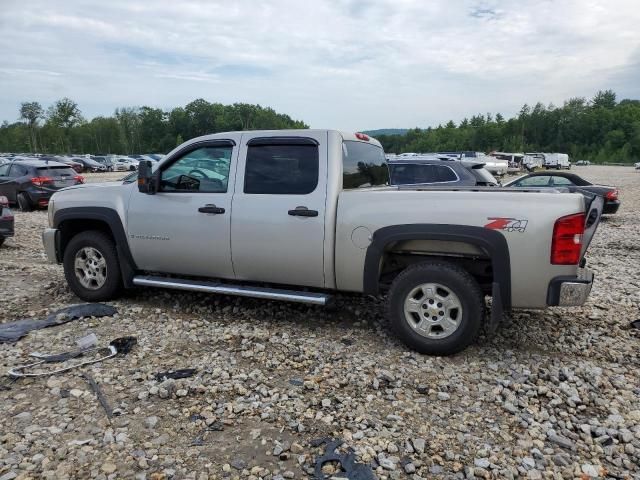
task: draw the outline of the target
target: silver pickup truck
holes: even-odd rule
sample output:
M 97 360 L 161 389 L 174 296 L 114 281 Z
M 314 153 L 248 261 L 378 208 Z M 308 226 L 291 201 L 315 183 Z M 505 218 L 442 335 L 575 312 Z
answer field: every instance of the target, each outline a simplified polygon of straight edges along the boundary
M 408 188 L 387 186 L 388 173 L 381 144 L 365 135 L 326 130 L 225 132 L 196 138 L 176 148 L 157 164 L 141 161 L 137 181 L 79 185 L 55 193 L 49 204 L 49 226 L 42 235 L 49 261 L 63 264 L 68 285 L 81 298 L 90 302 L 114 298 L 123 287 L 147 286 L 256 297 L 325 305 L 334 291 L 387 294 L 389 323 L 400 338 L 412 348 L 428 354 L 453 354 L 472 343 L 483 327 L 494 329 L 504 313 L 513 309 L 584 304 L 592 286 L 592 274 L 585 269 L 585 252 L 599 222 L 603 202 L 576 194 L 545 191 L 475 187 L 442 187 Z M 485 317 L 485 296 L 492 296 L 491 314 Z

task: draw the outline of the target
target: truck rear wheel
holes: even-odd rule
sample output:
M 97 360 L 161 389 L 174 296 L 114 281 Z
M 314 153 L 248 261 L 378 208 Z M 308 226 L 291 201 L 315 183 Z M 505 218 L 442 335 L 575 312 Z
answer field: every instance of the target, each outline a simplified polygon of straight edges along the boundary
M 102 301 L 110 299 L 117 295 L 122 285 L 121 274 L 115 244 L 109 236 L 99 231 L 86 231 L 78 234 L 70 240 L 64 252 L 63 264 L 66 280 L 71 289 L 77 296 L 86 301 Z
M 404 343 L 418 352 L 433 355 L 450 355 L 461 351 L 475 341 L 480 333 L 484 312 L 484 299 L 481 289 L 473 277 L 465 270 L 453 264 L 442 262 L 424 262 L 409 267 L 398 275 L 393 282 L 389 293 L 388 304 L 388 317 L 393 330 Z

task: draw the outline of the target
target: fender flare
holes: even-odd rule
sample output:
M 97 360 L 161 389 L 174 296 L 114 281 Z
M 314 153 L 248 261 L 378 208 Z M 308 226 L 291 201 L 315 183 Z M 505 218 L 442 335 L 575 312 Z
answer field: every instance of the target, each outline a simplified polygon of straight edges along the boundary
M 491 260 L 494 278 L 494 284 L 497 284 L 499 296 L 504 310 L 508 311 L 511 307 L 511 268 L 508 244 L 503 234 L 497 231 L 481 227 L 444 224 L 408 224 L 384 227 L 376 230 L 373 234 L 371 243 L 367 249 L 364 268 L 363 287 L 364 292 L 370 294 L 377 294 L 379 290 L 379 274 L 380 262 L 386 246 L 393 242 L 408 240 L 432 240 L 461 242 L 474 245 L 486 251 Z
M 132 280 L 137 268 L 129 247 L 126 234 L 120 217 L 116 210 L 106 207 L 71 207 L 61 209 L 55 212 L 53 222 L 53 227 L 59 230 L 62 223 L 69 220 L 95 220 L 103 222 L 109 227 L 115 241 L 123 280 L 125 287 L 129 287 L 133 286 Z M 56 248 L 58 258 L 62 261 L 63 255 L 60 235 L 57 235 Z

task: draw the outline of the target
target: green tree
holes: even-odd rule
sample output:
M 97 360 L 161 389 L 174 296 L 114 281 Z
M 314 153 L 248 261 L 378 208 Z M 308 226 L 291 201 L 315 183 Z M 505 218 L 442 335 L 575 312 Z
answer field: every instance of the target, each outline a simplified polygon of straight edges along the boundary
M 20 119 L 25 120 L 28 127 L 30 137 L 30 148 L 32 152 L 37 152 L 38 149 L 37 144 L 37 130 L 38 122 L 44 115 L 44 111 L 40 103 L 36 102 L 22 102 L 20 109 Z

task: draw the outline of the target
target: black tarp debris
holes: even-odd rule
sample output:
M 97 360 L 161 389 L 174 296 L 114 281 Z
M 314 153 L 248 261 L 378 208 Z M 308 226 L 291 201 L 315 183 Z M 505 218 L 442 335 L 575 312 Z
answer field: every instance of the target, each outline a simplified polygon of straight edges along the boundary
M 155 376 L 156 381 L 160 382 L 164 381 L 168 379 L 181 379 L 190 377 L 194 375 L 197 371 L 197 369 L 189 368 L 185 368 L 187 369 L 171 370 L 169 371 L 156 373 Z
M 640 319 L 633 321 L 630 324 L 631 327 L 636 329 L 640 329 Z
M 323 480 L 326 478 L 322 471 L 323 465 L 330 462 L 338 462 L 343 472 L 338 475 L 344 475 L 340 478 L 345 478 L 351 480 L 376 480 L 377 478 L 373 472 L 370 465 L 360 463 L 356 463 L 354 450 L 349 447 L 345 453 L 336 453 L 336 451 L 344 442 L 341 440 L 319 439 L 311 442 L 311 446 L 318 446 L 326 442 L 325 454 L 317 458 L 314 471 L 314 478 L 317 480 Z
M 86 373 L 83 373 L 82 376 L 87 382 L 91 388 L 94 392 L 99 402 L 105 411 L 107 418 L 110 419 L 113 417 L 113 410 L 109 404 L 102 390 L 93 377 Z
M 88 303 L 69 306 L 56 311 L 48 315 L 46 319 L 24 319 L 6 323 L 0 325 L 0 343 L 12 343 L 17 341 L 31 331 L 63 324 L 73 320 L 91 317 L 96 317 L 111 316 L 117 313 L 117 309 L 109 305 L 97 303 Z
M 33 354 L 39 361 L 15 367 L 9 370 L 8 375 L 15 378 L 24 377 L 35 377 L 52 375 L 64 372 L 87 365 L 97 363 L 113 357 L 117 355 L 126 355 L 137 343 L 136 337 L 123 337 L 112 340 L 107 348 L 92 348 L 88 350 L 74 351 L 51 355 Z M 98 356 L 94 358 L 53 370 L 45 371 L 41 371 L 40 368 L 43 364 L 52 363 L 60 363 L 83 356 L 88 356 L 90 353 Z M 35 369 L 39 371 L 32 371 Z

